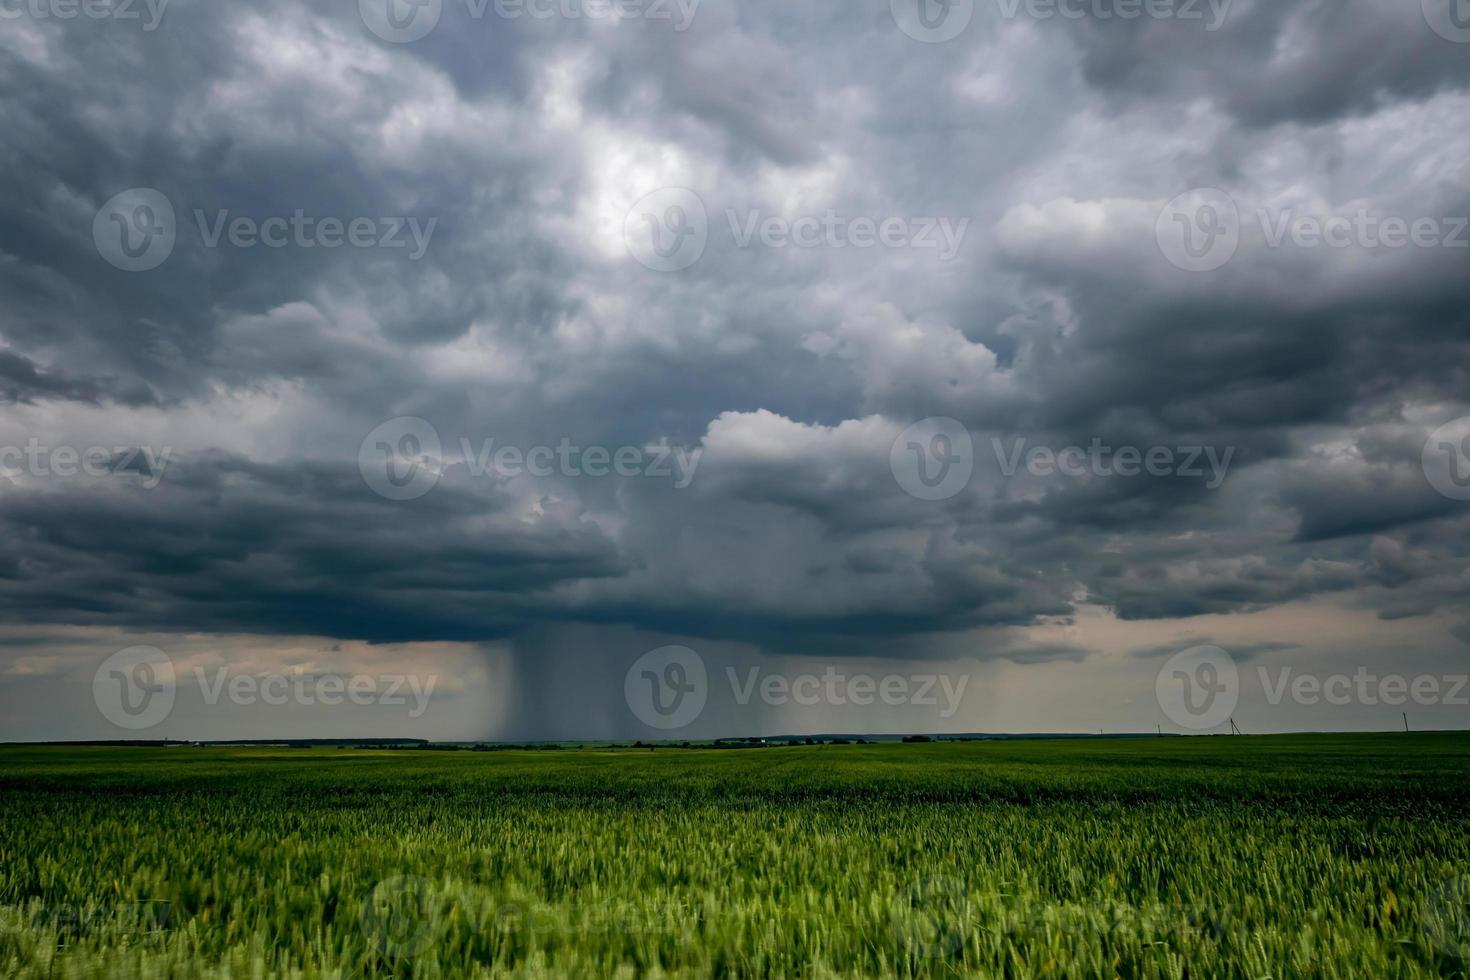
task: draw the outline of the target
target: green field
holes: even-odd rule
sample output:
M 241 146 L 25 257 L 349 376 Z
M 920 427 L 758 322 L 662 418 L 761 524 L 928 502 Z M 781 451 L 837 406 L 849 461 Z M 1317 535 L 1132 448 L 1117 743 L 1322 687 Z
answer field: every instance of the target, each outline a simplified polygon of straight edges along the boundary
M 1150 977 L 1467 976 L 1469 951 L 1470 735 L 1387 735 L 795 747 L 730 751 L 569 749 L 557 752 L 0 748 L 0 975 L 21 977 L 396 976 Z

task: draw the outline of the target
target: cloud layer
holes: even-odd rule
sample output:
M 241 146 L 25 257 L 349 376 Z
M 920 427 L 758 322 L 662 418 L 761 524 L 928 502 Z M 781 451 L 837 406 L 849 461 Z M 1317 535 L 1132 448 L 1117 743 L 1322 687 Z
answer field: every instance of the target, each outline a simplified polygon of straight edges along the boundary
M 630 4 L 620 20 L 593 3 L 531 6 L 551 17 L 447 0 L 426 37 L 397 44 L 371 5 L 172 1 L 157 21 L 15 16 L 0 36 L 0 179 L 0 447 L 0 621 L 14 629 L 56 626 L 411 644 L 509 642 L 523 659 L 558 628 L 593 648 L 598 629 L 806 656 L 1085 660 L 1089 647 L 1045 635 L 1089 607 L 1137 624 L 1332 602 L 1388 623 L 1459 616 L 1469 596 L 1470 511 L 1426 472 L 1431 432 L 1470 413 L 1470 232 L 1470 55 L 1413 2 L 1233 2 L 1187 16 L 1108 17 L 1119 4 L 979 3 L 955 38 L 928 44 L 901 2 Z M 911 425 L 950 418 L 969 436 L 969 480 L 943 499 L 925 499 L 902 474 Z M 427 421 L 440 445 L 391 440 L 394 465 L 433 467 L 433 489 L 401 501 L 373 492 L 371 432 L 404 417 Z M 169 253 L 154 269 L 127 272 L 120 243 L 151 243 L 160 216 L 119 193 L 151 188 L 172 208 Z M 687 481 L 598 470 L 591 448 L 698 460 Z M 577 447 L 579 466 L 506 467 L 480 450 Z M 67 450 L 97 450 L 97 472 L 66 475 Z M 1310 245 L 1302 222 L 1346 229 L 1340 243 Z M 1295 639 L 1261 634 L 1244 648 L 1280 652 Z M 1392 247 L 1394 220 L 1424 239 Z

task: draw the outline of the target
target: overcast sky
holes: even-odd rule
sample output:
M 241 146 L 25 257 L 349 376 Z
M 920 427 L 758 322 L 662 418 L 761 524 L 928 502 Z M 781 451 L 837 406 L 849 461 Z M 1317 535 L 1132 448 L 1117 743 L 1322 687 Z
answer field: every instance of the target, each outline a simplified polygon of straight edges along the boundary
M 674 738 L 814 732 L 1075 732 L 1363 729 L 1470 726 L 1470 188 L 1470 5 L 1463 0 L 801 0 L 523 0 L 118 1 L 2 0 L 0 26 L 0 739 L 414 736 L 439 739 Z

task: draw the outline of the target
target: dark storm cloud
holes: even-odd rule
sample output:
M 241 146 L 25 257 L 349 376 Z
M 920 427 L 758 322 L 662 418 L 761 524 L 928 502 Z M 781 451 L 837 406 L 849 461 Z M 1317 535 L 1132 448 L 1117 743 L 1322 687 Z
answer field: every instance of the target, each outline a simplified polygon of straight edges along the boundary
M 15 563 L 26 572 L 0 582 L 0 605 L 12 621 L 147 626 L 158 624 L 185 631 L 288 633 L 360 638 L 383 642 L 407 639 L 484 639 L 510 632 L 538 603 L 537 595 L 562 581 L 595 579 L 624 571 L 611 543 L 587 522 L 546 520 L 534 526 L 516 520 L 497 493 L 447 487 L 412 508 L 396 507 L 368 493 L 355 470 L 340 466 L 260 464 L 216 453 L 172 462 L 165 481 L 151 491 L 136 483 L 98 488 L 7 493 L 0 517 Z
M 1091 84 L 1127 99 L 1177 101 L 1211 99 L 1248 127 L 1267 127 L 1285 123 L 1318 124 L 1349 115 L 1370 112 L 1391 101 L 1422 99 L 1440 91 L 1463 88 L 1470 78 L 1470 67 L 1462 49 L 1429 29 L 1418 4 L 1383 0 L 1338 0 L 1329 3 L 1236 1 L 1226 7 L 1217 31 L 1205 29 L 1213 17 L 1199 21 L 1174 18 L 1129 21 L 1088 17 L 1043 26 L 1068 26 L 1081 52 L 1083 71 Z
M 208 5 L 175 3 L 159 32 L 102 32 L 94 22 L 10 22 L 44 40 L 45 58 L 0 57 L 7 97 L 1 118 L 18 151 L 1 163 L 9 186 L 0 247 L 18 260 L 0 265 L 7 298 L 3 330 L 10 343 L 50 353 L 49 362 L 103 370 L 168 397 L 197 396 L 215 379 L 239 386 L 273 378 L 306 379 L 377 368 L 341 337 L 239 338 L 227 332 L 236 317 L 265 315 L 289 303 L 356 302 L 377 311 L 390 338 L 407 347 L 457 336 L 492 306 L 509 327 L 540 328 L 566 306 L 545 283 L 558 280 L 556 250 L 512 233 L 486 237 L 476 229 L 525 229 L 529 151 L 510 131 L 471 149 L 448 133 L 426 132 L 404 160 L 383 160 L 382 105 L 432 96 L 394 78 L 388 65 L 323 65 L 334 48 L 362 33 L 355 15 L 319 20 L 298 4 L 275 3 L 229 12 Z M 435 221 L 434 235 L 422 260 L 410 261 L 410 250 L 235 247 L 215 234 L 234 219 L 289 218 L 300 211 L 312 218 Z M 160 275 L 131 275 L 103 263 L 92 242 L 90 213 L 126 187 L 157 187 L 175 207 L 179 240 Z M 533 280 L 512 281 L 521 263 L 542 272 Z M 300 47 L 301 64 L 277 45 L 285 36 Z M 418 167 L 432 158 L 433 176 L 424 180 Z
M 81 401 L 95 404 L 101 400 L 102 388 L 97 383 L 69 378 L 58 372 L 44 371 L 26 357 L 0 350 L 0 402 L 31 402 L 49 398 Z
M 1465 505 L 1431 489 L 1419 462 L 1427 431 L 1470 410 L 1470 300 L 1463 251 L 1273 250 L 1252 227 L 1253 208 L 1368 205 L 1411 216 L 1470 212 L 1463 125 L 1468 50 L 1433 33 L 1413 3 L 1236 3 L 1218 32 L 1171 21 L 1002 20 L 983 2 L 966 34 L 947 44 L 922 45 L 897 30 L 886 3 L 703 4 L 686 32 L 663 23 L 475 18 L 455 2 L 429 37 L 401 46 L 371 35 L 352 5 L 175 3 L 156 33 L 85 21 L 9 21 L 0 49 L 0 123 L 12 137 L 0 159 L 0 443 L 178 446 L 158 488 L 26 478 L 0 482 L 0 614 L 10 621 L 411 641 L 510 638 L 570 621 L 623 637 L 698 637 L 785 653 L 924 656 L 958 633 L 1065 619 L 1092 601 L 1131 621 L 1259 610 L 1319 595 L 1343 596 L 1388 618 L 1420 616 L 1464 600 Z M 431 419 L 454 458 L 461 438 L 510 445 L 676 445 L 705 451 L 692 485 L 679 491 L 651 479 L 476 479 L 455 462 L 429 497 L 395 506 L 368 491 L 354 461 L 365 434 L 403 414 Z M 729 219 L 828 213 L 969 223 L 953 260 L 917 250 L 741 246 Z M 422 256 L 380 249 L 210 246 L 210 226 L 296 214 L 435 222 Z M 1229 188 L 1245 215 L 1240 255 L 1217 273 L 1191 276 L 1163 260 L 1153 224 L 1165 200 L 1203 183 Z M 1005 474 L 993 445 L 1207 448 L 1230 463 L 1217 476 Z M 710 243 L 700 263 L 672 275 L 630 259 L 622 222 L 637 199 L 664 186 L 693 189 L 709 212 Z M 906 425 L 931 415 L 958 418 L 974 435 L 975 475 L 968 490 L 942 503 L 915 499 L 895 481 L 888 454 Z M 131 274 L 106 263 L 91 238 L 97 208 L 128 187 L 156 187 L 176 209 L 179 241 L 162 267 Z M 1066 643 L 990 644 L 970 655 L 1029 663 L 1081 660 L 1086 650 Z

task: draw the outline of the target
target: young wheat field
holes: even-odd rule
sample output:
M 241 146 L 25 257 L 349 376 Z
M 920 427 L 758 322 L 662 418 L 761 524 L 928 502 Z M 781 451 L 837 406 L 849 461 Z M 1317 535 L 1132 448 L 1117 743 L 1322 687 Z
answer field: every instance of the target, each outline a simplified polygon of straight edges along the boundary
M 1470 976 L 1470 736 L 1431 734 L 802 746 L 742 750 L 378 751 L 354 749 L 0 748 L 0 974 L 9 977 L 1035 977 L 1415 977 Z

